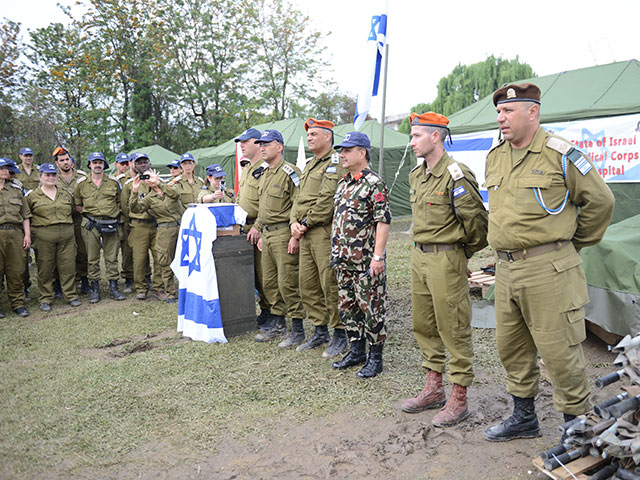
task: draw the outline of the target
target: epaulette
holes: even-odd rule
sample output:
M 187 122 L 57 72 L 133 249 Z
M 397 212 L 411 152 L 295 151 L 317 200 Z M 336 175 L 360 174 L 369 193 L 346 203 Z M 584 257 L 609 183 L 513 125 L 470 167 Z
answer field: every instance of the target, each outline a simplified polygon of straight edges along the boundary
M 180 175 L 177 176 L 167 181 L 167 186 L 173 187 L 174 186 L 180 181 L 181 177 Z
M 11 182 L 12 183 L 16 185 L 20 188 L 23 188 L 24 185 L 20 181 L 16 179 L 12 179 Z
M 73 197 L 73 193 L 65 187 L 60 187 L 61 190 L 67 193 L 72 197 Z
M 199 177 L 195 177 L 196 179 L 203 183 L 204 183 L 204 181 L 201 177 L 197 176 Z
M 496 145 L 491 148 L 488 153 L 492 152 L 495 149 L 499 147 L 505 143 L 505 139 L 503 138 L 501 138 Z
M 87 175 L 87 173 L 82 170 L 77 169 L 76 172 L 77 173 L 86 177 Z
M 339 154 L 334 152 L 331 156 L 331 161 L 330 159 L 331 164 L 335 164 L 336 166 L 339 162 Z
M 112 175 L 108 175 L 108 178 L 117 182 L 118 182 L 118 178 L 116 178 L 116 177 Z
M 122 173 L 118 175 L 114 178 L 119 181 L 121 179 L 126 176 L 126 173 Z
M 418 163 L 416 166 L 411 169 L 410 173 L 411 173 L 416 170 L 420 167 L 421 167 L 424 162 L 425 161 Z
M 287 164 L 284 164 L 282 168 L 285 173 L 290 177 L 296 187 L 298 187 L 300 182 L 300 179 L 298 175 L 293 168 L 293 167 Z
M 87 177 L 85 175 L 84 177 L 78 178 L 76 181 L 77 184 L 79 184 L 86 180 Z
M 265 172 L 268 167 L 269 166 L 267 162 L 264 162 L 251 173 L 254 178 L 259 179 L 260 176 Z
M 587 174 L 593 167 L 585 155 L 580 150 L 570 143 L 560 138 L 555 137 L 551 137 L 546 141 L 546 146 L 560 153 L 570 160 L 583 176 Z
M 128 179 L 125 183 L 125 185 L 126 185 L 132 182 L 133 180 L 133 178 Z
M 464 178 L 464 174 L 461 168 L 457 162 L 454 162 L 447 166 L 447 168 L 450 174 L 454 181 L 460 180 L 460 179 Z

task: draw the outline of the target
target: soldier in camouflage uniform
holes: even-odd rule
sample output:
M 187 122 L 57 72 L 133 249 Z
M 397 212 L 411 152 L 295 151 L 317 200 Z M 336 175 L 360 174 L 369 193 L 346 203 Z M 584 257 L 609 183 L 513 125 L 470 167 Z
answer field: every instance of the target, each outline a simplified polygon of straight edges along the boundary
M 256 143 L 260 144 L 262 158 L 268 164 L 259 186 L 259 194 L 260 198 L 258 215 L 254 227 L 261 233 L 258 245 L 262 250 L 263 287 L 270 305 L 271 316 L 260 333 L 256 335 L 255 340 L 261 342 L 268 341 L 284 335 L 287 331 L 285 315 L 289 315 L 293 321 L 301 320 L 305 313 L 300 299 L 298 283 L 299 254 L 299 240 L 290 235 L 290 214 L 293 203 L 298 192 L 299 178 L 300 173 L 296 167 L 289 164 L 283 159 L 284 141 L 281 134 L 276 130 L 265 130 Z
M 585 340 L 584 306 L 588 301 L 587 287 L 578 249 L 600 242 L 613 213 L 614 197 L 604 181 L 588 158 L 568 141 L 547 133 L 540 125 L 540 88 L 532 83 L 506 85 L 494 92 L 493 101 L 498 113 L 497 121 L 504 139 L 488 153 L 486 165 L 486 185 L 489 195 L 489 242 L 497 255 L 495 292 L 496 338 L 499 355 L 507 373 L 506 382 L 514 403 L 513 414 L 501 423 L 486 430 L 483 434 L 488 441 L 505 441 L 517 438 L 541 436 L 534 403 L 539 386 L 538 356 L 542 358 L 554 388 L 553 406 L 563 414 L 566 422 L 590 409 L 590 394 L 581 342 Z
M 225 188 L 226 173 L 219 164 L 211 164 L 206 169 L 207 179 L 198 196 L 198 202 L 205 203 L 235 203 L 235 196 L 233 191 Z
M 382 354 L 384 342 L 387 336 L 385 327 L 386 299 L 386 278 L 385 251 L 391 217 L 387 188 L 381 178 L 369 169 L 371 145 L 368 136 L 359 132 L 352 132 L 346 135 L 342 144 L 335 147 L 342 149 L 340 156 L 342 166 L 349 171 L 339 183 L 335 197 L 335 205 L 332 232 L 331 266 L 337 270 L 339 313 L 350 341 L 350 352 L 341 360 L 332 364 L 334 369 L 343 369 L 366 362 L 364 367 L 356 375 L 361 378 L 374 377 L 383 370 Z M 366 341 L 370 344 L 368 358 L 366 354 Z
M 416 397 L 403 400 L 401 407 L 405 412 L 414 413 L 444 405 L 446 398 L 442 378 L 445 369 L 446 349 L 450 353 L 448 378 L 453 385 L 449 399 L 444 407 L 431 421 L 435 426 L 444 427 L 457 424 L 469 415 L 467 403 L 467 388 L 473 381 L 473 359 L 471 317 L 467 262 L 469 257 L 486 246 L 487 216 L 473 173 L 464 165 L 452 160 L 444 149 L 444 141 L 449 134 L 447 117 L 432 112 L 411 115 L 411 145 L 417 157 L 421 157 L 425 160 L 413 169 L 409 177 L 413 224 L 411 238 L 414 244 L 411 255 L 411 288 L 414 334 L 422 351 L 423 365 L 427 371 L 427 384 Z

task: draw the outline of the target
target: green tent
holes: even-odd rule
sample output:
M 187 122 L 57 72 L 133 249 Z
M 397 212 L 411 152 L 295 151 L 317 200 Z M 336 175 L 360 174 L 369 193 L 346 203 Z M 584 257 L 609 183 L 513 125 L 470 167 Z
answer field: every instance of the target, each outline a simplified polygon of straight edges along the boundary
M 541 88 L 542 94 L 541 123 L 563 122 L 640 113 L 640 62 L 636 59 L 562 72 L 556 74 L 519 81 L 514 83 L 533 82 Z M 492 101 L 492 94 L 450 116 L 450 128 L 453 135 L 493 130 L 497 130 L 496 111 Z M 638 202 L 640 198 L 640 186 L 636 183 L 618 183 L 608 182 L 610 187 L 616 198 L 616 205 L 612 224 L 636 214 Z
M 389 188 L 394 184 L 390 199 L 393 216 L 409 215 L 411 213 L 409 199 L 408 173 L 416 164 L 416 160 L 412 150 L 404 151 L 409 141 L 409 136 L 385 127 L 385 157 L 383 167 L 383 177 Z M 307 158 L 312 155 L 306 144 L 306 132 L 304 128 L 304 120 L 298 119 L 289 119 L 257 125 L 253 128 L 263 131 L 267 129 L 275 129 L 281 132 L 285 141 L 285 160 L 296 164 L 300 139 L 303 138 Z M 223 167 L 229 178 L 233 178 L 235 167 L 236 144 L 234 138 L 216 147 L 204 148 L 191 151 L 196 159 L 199 166 L 203 168 L 213 163 L 218 163 Z M 372 168 L 377 171 L 380 146 L 380 124 L 372 119 L 364 123 L 360 131 L 368 135 L 372 143 Z M 334 127 L 335 141 L 336 145 L 342 141 L 345 135 L 353 130 L 352 124 L 345 124 Z M 396 172 L 406 152 L 405 163 L 395 179 Z
M 640 215 L 636 215 L 609 227 L 600 244 L 582 249 L 581 253 L 591 301 L 586 308 L 586 318 L 609 331 L 623 336 L 629 334 L 634 335 L 640 332 L 640 255 Z
M 129 152 L 129 155 L 136 152 L 144 153 L 148 155 L 151 162 L 151 167 L 162 174 L 166 174 L 170 173 L 167 165 L 171 163 L 174 159 L 180 159 L 180 154 L 175 153 L 159 145 L 150 145 L 152 146 L 143 147 L 135 149 Z

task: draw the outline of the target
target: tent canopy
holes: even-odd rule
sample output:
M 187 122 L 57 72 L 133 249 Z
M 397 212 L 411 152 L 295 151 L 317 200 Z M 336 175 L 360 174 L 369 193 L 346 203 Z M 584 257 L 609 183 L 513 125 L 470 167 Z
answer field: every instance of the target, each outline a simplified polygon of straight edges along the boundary
M 539 86 L 542 92 L 541 101 L 541 123 L 546 123 L 635 113 L 640 111 L 640 62 L 636 59 L 563 72 L 556 74 L 522 80 L 514 83 L 532 82 Z M 488 96 L 450 116 L 450 126 L 452 134 L 460 134 L 493 129 L 497 128 L 495 107 L 492 100 L 492 95 Z

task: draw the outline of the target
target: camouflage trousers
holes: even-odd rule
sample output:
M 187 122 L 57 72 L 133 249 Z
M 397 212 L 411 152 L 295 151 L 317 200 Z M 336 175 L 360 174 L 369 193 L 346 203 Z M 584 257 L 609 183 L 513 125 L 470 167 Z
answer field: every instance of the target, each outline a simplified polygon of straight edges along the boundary
M 368 271 L 352 271 L 337 269 L 338 291 L 338 303 L 339 315 L 350 341 L 360 340 L 364 336 L 371 345 L 382 344 L 387 337 L 385 325 L 386 303 L 387 294 L 386 283 L 386 271 L 372 278 Z

